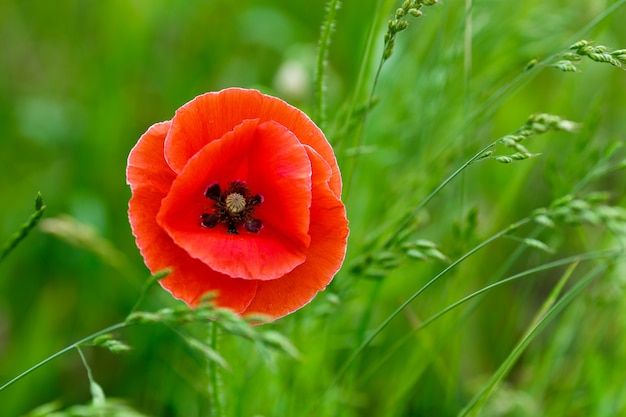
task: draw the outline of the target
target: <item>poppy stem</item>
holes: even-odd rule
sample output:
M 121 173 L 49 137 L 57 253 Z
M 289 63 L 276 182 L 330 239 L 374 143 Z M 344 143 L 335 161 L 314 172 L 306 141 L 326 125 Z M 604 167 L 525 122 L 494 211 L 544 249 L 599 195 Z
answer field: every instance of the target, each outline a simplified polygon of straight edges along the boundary
M 210 360 L 208 364 L 208 369 L 210 382 L 209 389 L 211 404 L 211 416 L 216 417 L 225 417 L 221 399 L 221 380 L 218 367 L 220 366 L 216 361 Z M 219 329 L 217 323 L 214 321 L 210 321 L 210 346 L 213 351 L 218 352 L 218 347 Z

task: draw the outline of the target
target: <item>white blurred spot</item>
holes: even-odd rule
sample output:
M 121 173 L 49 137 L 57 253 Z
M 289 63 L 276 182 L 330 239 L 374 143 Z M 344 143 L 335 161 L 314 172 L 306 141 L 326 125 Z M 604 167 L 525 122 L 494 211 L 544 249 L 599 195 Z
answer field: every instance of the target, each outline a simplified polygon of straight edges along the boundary
M 303 63 L 297 60 L 286 60 L 278 70 L 274 80 L 274 87 L 280 95 L 290 100 L 302 100 L 306 98 L 309 93 L 310 87 L 310 76 L 306 68 Z

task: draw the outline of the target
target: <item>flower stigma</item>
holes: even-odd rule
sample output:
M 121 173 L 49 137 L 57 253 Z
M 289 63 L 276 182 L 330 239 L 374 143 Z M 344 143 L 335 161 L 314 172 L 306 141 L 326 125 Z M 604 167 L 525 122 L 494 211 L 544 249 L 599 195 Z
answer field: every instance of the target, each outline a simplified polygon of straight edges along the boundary
M 255 211 L 255 207 L 261 204 L 263 198 L 258 194 L 253 195 L 248 188 L 246 184 L 240 181 L 235 181 L 230 183 L 227 189 L 222 192 L 221 187 L 216 183 L 209 186 L 205 192 L 205 196 L 214 202 L 213 213 L 202 213 L 200 217 L 202 227 L 215 228 L 220 222 L 226 226 L 228 234 L 239 234 L 238 229 L 243 225 L 249 232 L 256 233 L 263 227 L 262 221 L 253 217 Z
M 227 196 L 225 200 L 226 206 L 231 213 L 238 213 L 245 209 L 246 204 L 246 200 L 241 194 L 237 193 L 232 193 Z

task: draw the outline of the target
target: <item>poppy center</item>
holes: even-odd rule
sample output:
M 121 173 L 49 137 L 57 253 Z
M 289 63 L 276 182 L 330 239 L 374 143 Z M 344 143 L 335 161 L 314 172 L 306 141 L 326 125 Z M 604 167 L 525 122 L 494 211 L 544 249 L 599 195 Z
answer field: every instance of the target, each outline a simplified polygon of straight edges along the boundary
M 262 221 L 253 217 L 255 211 L 255 207 L 261 204 L 263 198 L 258 194 L 252 194 L 245 183 L 240 181 L 234 181 L 229 184 L 226 190 L 223 191 L 218 183 L 210 185 L 205 192 L 205 196 L 214 202 L 213 213 L 201 213 L 201 223 L 202 227 L 213 228 L 220 224 L 225 224 L 228 234 L 238 234 L 238 229 L 243 225 L 248 232 L 257 233 L 262 227 Z
M 241 194 L 237 193 L 232 193 L 227 196 L 225 200 L 226 206 L 231 213 L 238 213 L 245 209 L 246 205 L 246 200 Z

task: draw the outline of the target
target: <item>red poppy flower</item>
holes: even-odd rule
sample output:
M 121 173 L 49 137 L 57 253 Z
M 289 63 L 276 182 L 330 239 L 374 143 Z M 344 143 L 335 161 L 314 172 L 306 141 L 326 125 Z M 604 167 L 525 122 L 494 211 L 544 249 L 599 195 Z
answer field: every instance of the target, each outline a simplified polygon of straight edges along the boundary
M 163 287 L 192 307 L 198 304 L 206 292 L 217 291 L 216 304 L 242 314 L 259 313 L 278 318 L 302 307 L 327 286 L 343 262 L 348 232 L 345 208 L 341 200 L 341 178 L 333 151 L 322 132 L 304 113 L 280 100 L 252 90 L 233 88 L 199 96 L 179 109 L 172 120 L 153 125 L 139 140 L 128 158 L 127 179 L 132 191 L 129 207 L 129 218 L 136 242 L 148 267 L 153 273 L 169 267 L 173 272 L 160 282 Z

